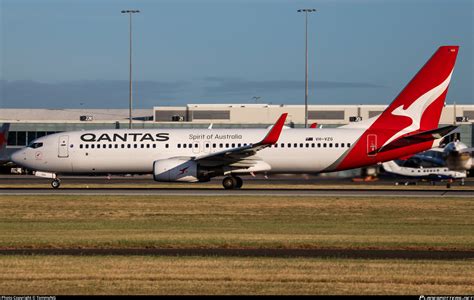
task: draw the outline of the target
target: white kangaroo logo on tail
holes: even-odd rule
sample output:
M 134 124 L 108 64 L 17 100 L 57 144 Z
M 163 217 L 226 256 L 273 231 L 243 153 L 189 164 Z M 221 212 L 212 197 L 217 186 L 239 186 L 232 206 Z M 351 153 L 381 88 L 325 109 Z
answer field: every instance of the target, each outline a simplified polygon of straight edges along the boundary
M 421 96 L 411 104 L 408 108 L 404 109 L 402 104 L 391 112 L 392 115 L 409 117 L 412 121 L 410 125 L 402 129 L 394 135 L 388 140 L 384 143 L 383 147 L 390 143 L 390 142 L 403 135 L 409 133 L 414 132 L 420 129 L 421 125 L 421 119 L 427 107 L 433 103 L 441 95 L 442 95 L 448 86 L 452 75 L 452 70 L 448 77 L 439 85 L 430 90 Z

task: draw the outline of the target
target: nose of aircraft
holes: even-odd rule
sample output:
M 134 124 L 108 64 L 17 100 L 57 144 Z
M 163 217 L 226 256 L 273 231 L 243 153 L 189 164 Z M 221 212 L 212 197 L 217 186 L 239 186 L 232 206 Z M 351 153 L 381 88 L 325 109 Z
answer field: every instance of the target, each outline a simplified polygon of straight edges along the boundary
M 25 154 L 23 149 L 16 151 L 15 152 L 11 154 L 10 159 L 13 162 L 17 164 L 21 164 L 25 159 Z

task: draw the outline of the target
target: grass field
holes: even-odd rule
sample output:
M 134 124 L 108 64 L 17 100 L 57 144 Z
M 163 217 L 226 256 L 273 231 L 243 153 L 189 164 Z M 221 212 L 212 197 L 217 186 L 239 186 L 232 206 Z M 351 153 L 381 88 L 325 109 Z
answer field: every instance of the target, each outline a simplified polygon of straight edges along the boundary
M 327 248 L 420 249 L 474 249 L 474 203 L 471 199 L 383 198 L 297 197 L 196 197 L 166 196 L 43 196 L 3 196 L 0 200 L 0 248 L 132 248 L 151 247 L 184 248 L 189 247 L 212 248 Z
M 326 248 L 474 250 L 474 200 L 467 198 L 430 198 L 297 197 L 249 197 L 115 196 L 1 196 L 0 201 L 0 249 L 29 248 L 246 248 Z M 474 290 L 474 260 L 444 261 L 438 260 L 369 260 L 306 258 L 172 257 L 144 256 L 38 256 L 0 256 L 0 294 L 450 294 L 472 294 Z
M 61 256 L 57 257 L 41 256 L 13 257 L 0 257 L 0 293 L 5 294 L 407 294 L 427 295 L 437 294 L 448 295 L 474 294 L 474 261 L 424 261 L 378 260 L 306 259 L 241 258 L 163 257 L 75 257 Z

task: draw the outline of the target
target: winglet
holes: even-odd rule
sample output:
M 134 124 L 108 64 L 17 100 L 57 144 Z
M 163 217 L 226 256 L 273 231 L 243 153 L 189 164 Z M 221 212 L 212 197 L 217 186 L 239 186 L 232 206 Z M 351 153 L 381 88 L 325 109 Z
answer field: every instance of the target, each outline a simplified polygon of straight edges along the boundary
M 275 144 L 278 140 L 285 122 L 288 113 L 283 113 L 270 130 L 262 141 L 257 144 L 262 145 L 268 145 Z

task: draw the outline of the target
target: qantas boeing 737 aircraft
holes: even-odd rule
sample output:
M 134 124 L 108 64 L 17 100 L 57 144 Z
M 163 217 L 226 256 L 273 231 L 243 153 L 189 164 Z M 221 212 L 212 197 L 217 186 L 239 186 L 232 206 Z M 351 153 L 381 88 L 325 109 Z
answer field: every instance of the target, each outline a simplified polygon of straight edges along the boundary
M 282 115 L 271 129 L 198 129 L 100 130 L 57 133 L 36 139 L 28 146 L 14 153 L 11 158 L 17 164 L 36 171 L 36 175 L 53 179 L 52 185 L 55 189 L 61 184 L 57 175 L 66 174 L 153 173 L 155 181 L 168 182 L 201 182 L 217 176 L 224 176 L 223 185 L 226 189 L 240 188 L 243 182 L 239 175 L 259 173 L 313 173 L 339 171 L 367 166 L 414 154 L 432 148 L 434 141 L 454 130 L 454 126 L 438 128 L 439 119 L 443 109 L 459 46 L 441 46 L 383 113 L 370 119 L 337 128 L 319 129 L 285 129 L 284 125 L 287 114 Z

